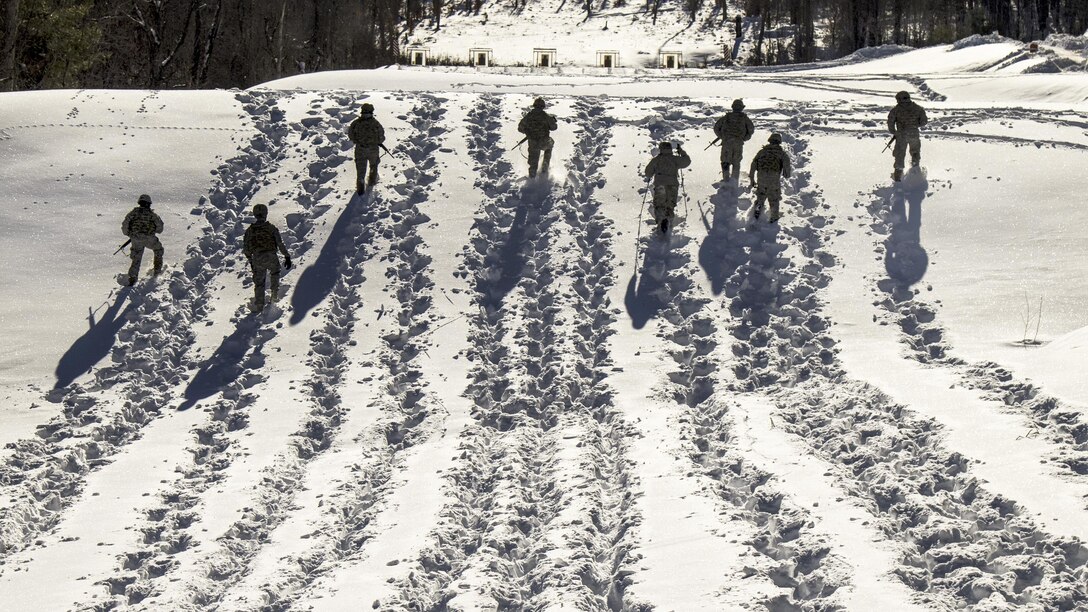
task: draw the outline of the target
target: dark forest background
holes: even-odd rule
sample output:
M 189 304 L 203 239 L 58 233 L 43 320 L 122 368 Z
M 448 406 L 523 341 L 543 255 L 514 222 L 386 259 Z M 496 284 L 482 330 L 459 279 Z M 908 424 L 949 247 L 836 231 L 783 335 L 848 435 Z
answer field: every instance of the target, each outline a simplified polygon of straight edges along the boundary
M 281 77 L 322 70 L 376 67 L 398 62 L 405 36 L 418 28 L 439 29 L 444 16 L 480 13 L 484 0 L 0 0 L 0 90 L 94 87 L 113 88 L 175 88 L 244 87 Z M 892 43 L 920 46 L 950 42 L 971 34 L 995 32 L 1024 41 L 1044 38 L 1051 33 L 1083 34 L 1088 27 L 1088 0 L 743 0 L 742 4 L 750 35 L 760 41 L 755 59 L 756 63 L 790 63 L 846 54 L 863 47 Z M 715 3 L 714 17 L 696 27 L 734 27 L 725 0 L 584 0 L 570 3 L 589 13 L 624 3 L 655 13 L 670 4 L 692 16 L 693 27 L 705 1 Z M 502 0 L 513 11 L 534 0 Z

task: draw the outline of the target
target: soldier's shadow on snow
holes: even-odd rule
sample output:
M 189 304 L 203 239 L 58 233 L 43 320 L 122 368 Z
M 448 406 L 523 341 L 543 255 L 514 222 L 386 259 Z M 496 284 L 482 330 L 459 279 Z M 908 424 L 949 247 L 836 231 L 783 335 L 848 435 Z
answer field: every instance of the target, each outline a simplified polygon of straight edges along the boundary
M 205 360 L 184 391 L 184 401 L 177 410 L 185 411 L 201 401 L 222 392 L 232 385 L 237 383 L 244 387 L 251 386 L 245 378 L 247 370 L 259 368 L 264 360 L 262 350 L 265 340 L 260 333 L 261 327 L 259 317 L 249 316 L 237 320 L 235 331 L 223 339 L 220 345 L 209 358 Z
M 97 319 L 95 312 L 90 310 L 88 315 L 89 329 L 73 343 L 60 359 L 55 370 L 56 382 L 53 389 L 60 389 L 72 383 L 77 378 L 87 373 L 102 359 L 107 356 L 115 343 L 117 335 L 135 306 L 129 299 L 132 291 L 126 287 L 117 292 L 114 302 Z
M 707 234 L 699 248 L 699 262 L 710 283 L 713 294 L 727 296 L 731 315 L 753 326 L 759 327 L 767 324 L 780 292 L 779 269 L 786 264 L 780 257 L 786 246 L 778 242 L 780 227 L 776 224 L 770 224 L 765 220 L 752 220 L 750 210 L 742 210 L 739 195 L 733 188 L 718 190 L 710 199 L 711 209 L 700 213 Z
M 664 310 L 673 298 L 676 289 L 668 283 L 669 272 L 677 267 L 670 256 L 674 250 L 684 248 L 689 239 L 683 236 L 675 235 L 664 241 L 656 229 L 650 229 L 650 235 L 642 238 L 643 245 L 641 267 L 634 273 L 629 281 L 625 295 L 625 307 L 634 329 L 643 329 L 647 323 Z
M 292 314 L 290 318 L 290 325 L 296 325 L 304 319 L 309 312 L 331 294 L 341 274 L 340 266 L 347 255 L 346 249 L 354 248 L 349 231 L 360 207 L 365 206 L 371 197 L 354 195 L 340 215 L 314 263 L 303 270 L 295 284 L 291 299 Z
M 519 201 L 509 228 L 504 237 L 498 236 L 499 227 L 492 227 L 491 231 L 495 232 L 494 240 L 501 243 L 496 250 L 485 258 L 484 267 L 487 272 L 477 278 L 479 296 L 484 296 L 484 305 L 492 309 L 498 309 L 502 304 L 506 296 L 515 288 L 522 277 L 526 266 L 528 246 L 530 240 L 535 239 L 537 232 L 530 230 L 538 225 L 547 205 L 551 186 L 545 183 L 537 184 L 529 183 L 521 189 Z
M 885 267 L 889 278 L 902 288 L 909 288 L 923 279 L 928 269 L 928 254 L 921 244 L 920 233 L 922 214 L 922 203 L 926 196 L 927 182 L 923 174 L 914 175 L 912 180 L 913 169 L 904 179 L 904 184 L 893 190 L 886 198 L 890 207 L 889 223 L 890 231 L 885 241 Z
M 700 219 L 708 233 L 700 245 L 698 256 L 699 262 L 710 283 L 714 296 L 721 295 L 729 278 L 734 274 L 739 267 L 749 262 L 752 250 L 759 242 L 747 225 L 750 211 L 746 211 L 743 218 L 738 218 L 737 213 L 740 209 L 740 201 L 737 192 L 729 188 L 717 191 L 710 199 L 710 210 L 704 210 L 700 207 Z

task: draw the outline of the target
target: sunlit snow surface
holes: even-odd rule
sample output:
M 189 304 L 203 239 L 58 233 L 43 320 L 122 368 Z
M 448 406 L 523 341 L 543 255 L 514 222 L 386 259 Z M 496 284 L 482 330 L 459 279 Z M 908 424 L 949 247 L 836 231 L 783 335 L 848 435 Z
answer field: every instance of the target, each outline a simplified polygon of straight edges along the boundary
M 62 91 L 3 95 L 0 129 L 3 284 L 0 326 L 0 600 L 5 610 L 120 609 L 159 610 L 810 610 L 1074 609 L 1088 605 L 1084 575 L 1088 558 L 1088 424 L 1088 240 L 1081 175 L 1088 164 L 1088 75 L 1009 73 L 1014 44 L 999 43 L 899 53 L 868 62 L 746 71 L 419 69 L 318 73 L 233 92 Z M 745 148 L 745 164 L 775 130 L 795 161 L 778 227 L 752 220 L 752 193 L 721 182 L 711 126 L 735 97 L 743 97 L 758 131 Z M 257 316 L 245 307 L 252 290 L 239 242 L 256 203 L 267 204 L 295 259 L 282 301 Z M 166 272 L 127 290 L 115 278 L 128 268 L 119 223 L 140 193 L 149 193 L 165 223 Z M 682 141 L 693 156 L 671 237 L 654 233 L 640 174 L 660 140 Z M 884 128 L 888 106 L 897 90 L 910 90 L 929 114 L 920 167 L 893 184 Z M 375 191 L 358 198 L 347 127 L 365 100 L 375 104 L 391 151 Z M 527 183 L 517 120 L 541 94 L 561 121 L 548 180 Z

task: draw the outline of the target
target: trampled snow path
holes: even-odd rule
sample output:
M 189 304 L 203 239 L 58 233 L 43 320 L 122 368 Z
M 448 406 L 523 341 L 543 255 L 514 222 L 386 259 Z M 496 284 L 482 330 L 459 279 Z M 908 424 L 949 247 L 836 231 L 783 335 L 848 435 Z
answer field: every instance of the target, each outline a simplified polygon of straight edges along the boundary
M 64 413 L 39 429 L 37 439 L 16 442 L 16 451 L 6 459 L 0 478 L 6 489 L 0 555 L 6 557 L 25 549 L 42 533 L 61 522 L 64 510 L 75 503 L 93 503 L 79 496 L 91 474 L 138 438 L 143 430 L 162 417 L 184 379 L 184 371 L 191 361 L 187 353 L 193 339 L 193 326 L 207 315 L 210 289 L 241 230 L 236 221 L 260 186 L 263 173 L 273 170 L 284 157 L 283 142 L 286 130 L 281 117 L 267 112 L 272 98 L 247 93 L 238 95 L 251 115 L 265 119 L 258 122 L 259 132 L 238 156 L 221 166 L 210 197 L 201 200 L 200 214 L 210 222 L 198 244 L 189 246 L 189 258 L 180 270 L 167 271 L 163 280 L 144 281 L 129 291 L 131 318 L 118 330 L 117 339 L 123 348 L 114 351 L 115 364 L 96 370 L 94 386 L 88 389 L 78 382 L 52 392 L 65 406 Z M 100 406 L 95 391 L 123 385 L 119 404 Z
M 215 398 L 208 421 L 195 427 L 196 443 L 191 464 L 179 467 L 183 478 L 161 494 L 161 503 L 147 510 L 146 522 L 141 528 L 143 546 L 121 554 L 120 573 L 106 581 L 119 602 L 138 603 L 150 597 L 152 607 L 166 580 L 175 581 L 200 555 L 208 533 L 217 534 L 225 527 L 222 515 L 240 511 L 238 490 L 253 484 L 248 471 L 227 470 L 235 463 L 270 461 L 273 449 L 288 442 L 288 413 L 301 418 L 301 410 L 290 411 L 289 406 L 302 406 L 303 398 L 288 380 L 267 381 L 262 372 L 282 369 L 280 354 L 289 361 L 299 357 L 282 352 L 279 330 L 283 327 L 279 309 L 274 307 L 261 318 L 251 316 L 240 306 L 227 323 L 235 328 L 196 372 L 186 388 L 183 408 L 209 398 Z M 328 184 L 338 175 L 334 168 L 347 160 L 340 142 L 326 144 L 324 133 L 339 142 L 342 127 L 333 115 L 332 126 L 311 121 L 319 111 L 312 109 L 302 121 L 293 123 L 290 146 L 307 152 L 302 159 L 313 159 L 306 167 L 307 179 L 296 185 L 297 169 L 284 167 L 283 172 L 270 173 L 263 184 L 262 194 L 283 187 L 277 196 L 292 195 L 303 211 L 290 216 L 283 235 L 296 257 L 305 263 L 312 241 L 308 239 L 316 221 L 329 209 L 325 198 L 333 191 Z M 295 403 L 275 403 L 280 396 L 295 396 Z M 242 299 L 236 294 L 228 297 L 229 304 L 237 304 Z M 340 100 L 333 107 L 337 114 L 347 100 Z M 276 420 L 269 420 L 271 403 Z M 320 100 L 311 104 L 319 108 Z
M 396 292 L 404 310 L 395 317 L 401 326 L 386 337 L 393 356 L 387 366 L 396 374 L 400 358 L 412 359 L 416 352 L 413 346 L 396 346 L 423 332 L 423 327 L 412 319 L 425 313 L 428 296 L 413 297 L 413 292 L 426 290 L 428 283 L 415 277 L 426 267 L 427 257 L 406 248 L 389 248 L 398 241 L 413 241 L 414 226 L 426 220 L 414 209 L 416 192 L 404 200 L 389 200 L 379 192 L 351 199 L 328 240 L 337 245 L 330 262 L 337 269 L 323 326 L 311 333 L 311 378 L 306 384 L 314 406 L 288 444 L 289 449 L 266 471 L 246 511 L 196 563 L 195 574 L 183 581 L 181 593 L 167 593 L 165 597 L 170 607 L 203 607 L 219 601 L 229 587 L 247 574 L 264 541 L 290 516 L 291 504 L 312 463 L 332 446 L 352 405 L 344 403 L 342 393 L 356 319 L 355 310 L 363 303 L 360 288 L 365 280 L 362 267 L 380 253 L 388 251 L 406 258 L 393 269 L 405 287 Z M 345 511 L 334 516 L 329 541 L 318 541 L 301 563 L 312 563 L 315 570 L 329 550 L 351 550 L 352 533 L 365 523 L 373 502 L 371 491 L 387 479 L 396 450 L 410 446 L 410 433 L 427 415 L 421 408 L 410 367 L 387 386 L 390 401 L 381 408 L 390 415 L 358 434 L 373 443 L 377 454 L 344 504 Z M 275 600 L 291 597 L 290 582 L 301 580 L 295 574 L 270 595 Z M 332 116 L 331 134 L 347 148 L 343 125 Z M 416 133 L 407 137 L 410 144 L 426 140 L 426 132 L 416 124 Z M 322 273 L 320 256 L 310 269 Z M 415 153 L 409 144 L 404 150 Z
M 53 514 L 34 514 L 0 564 L 0 586 L 11 606 L 154 609 L 429 609 L 753 610 L 994 608 L 1078 609 L 1088 598 L 1083 585 L 1082 428 L 1074 409 L 1000 366 L 959 362 L 954 322 L 901 278 L 913 262 L 910 192 L 847 188 L 850 200 L 826 198 L 810 144 L 838 133 L 872 148 L 866 122 L 883 112 L 868 100 L 881 87 L 845 82 L 862 101 L 855 104 L 752 102 L 760 131 L 746 153 L 771 129 L 782 132 L 796 165 L 778 228 L 750 221 L 751 196 L 715 182 L 716 165 L 695 150 L 680 219 L 669 242 L 652 235 L 648 213 L 638 222 L 644 140 L 700 140 L 719 111 L 715 103 L 653 99 L 552 98 L 562 123 L 550 182 L 524 184 L 513 126 L 531 97 L 517 94 L 376 94 L 399 157 L 383 162 L 383 184 L 366 198 L 347 198 L 353 172 L 344 130 L 361 98 L 338 94 L 243 94 L 261 134 L 242 155 L 224 164 L 201 211 L 211 221 L 190 262 L 138 302 L 144 325 L 123 319 L 118 346 L 115 359 L 66 388 L 68 414 L 43 431 L 53 438 L 19 445 L 6 458 L 47 462 L 28 475 L 70 495 Z M 301 270 L 288 274 L 288 302 L 257 320 L 236 307 L 248 293 L 235 244 L 255 201 L 289 205 L 284 231 Z M 998 127 L 1031 120 L 1029 109 L 937 108 L 935 141 L 986 140 L 1011 149 L 1025 144 Z M 111 397 L 141 398 L 159 411 L 102 448 L 104 468 L 63 462 L 128 411 Z M 1043 146 L 1075 155 L 1084 150 L 1083 122 L 1065 112 L 1038 111 L 1055 129 Z M 1001 475 L 1016 457 L 1062 459 Z M 181 336 L 161 359 L 157 325 Z M 12 480 L 5 494 L 42 493 L 35 482 Z M 841 221 L 859 195 L 862 227 Z M 881 356 L 863 368 L 858 357 L 874 346 Z M 983 429 L 999 447 L 971 437 Z M 33 592 L 52 578 L 54 592 Z M 23 478 L 14 462 L 2 473 Z

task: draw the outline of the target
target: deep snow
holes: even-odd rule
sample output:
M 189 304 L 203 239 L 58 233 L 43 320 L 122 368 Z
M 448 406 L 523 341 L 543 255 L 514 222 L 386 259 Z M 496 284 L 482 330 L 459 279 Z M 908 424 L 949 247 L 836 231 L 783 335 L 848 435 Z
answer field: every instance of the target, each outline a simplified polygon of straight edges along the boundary
M 1075 180 L 1088 159 L 1088 76 L 1012 74 L 993 68 L 1008 51 L 999 43 L 909 52 L 821 69 L 564 75 L 413 69 L 307 75 L 243 92 L 53 92 L 5 94 L 0 124 L 4 261 L 1 325 L 0 599 L 5 609 L 626 610 L 1070 610 L 1088 606 L 1086 366 L 1088 362 L 1088 221 Z M 757 128 L 746 163 L 772 130 L 782 133 L 795 165 L 778 227 L 751 221 L 751 194 L 720 182 L 710 125 L 735 96 L 743 96 Z M 282 302 L 255 317 L 243 307 L 251 289 L 238 245 L 255 203 L 267 203 L 297 261 Z M 166 224 L 167 273 L 130 290 L 118 287 L 120 220 L 141 192 L 151 193 Z M 639 172 L 661 139 L 683 140 L 694 155 L 672 239 L 653 236 Z M 921 171 L 893 186 L 882 127 L 892 93 L 910 89 L 930 113 Z M 358 198 L 345 128 L 364 100 L 376 104 L 393 149 L 376 191 Z M 561 123 L 549 181 L 526 184 L 516 122 L 536 95 L 546 95 Z M 1040 299 L 1039 347 L 1015 344 Z

